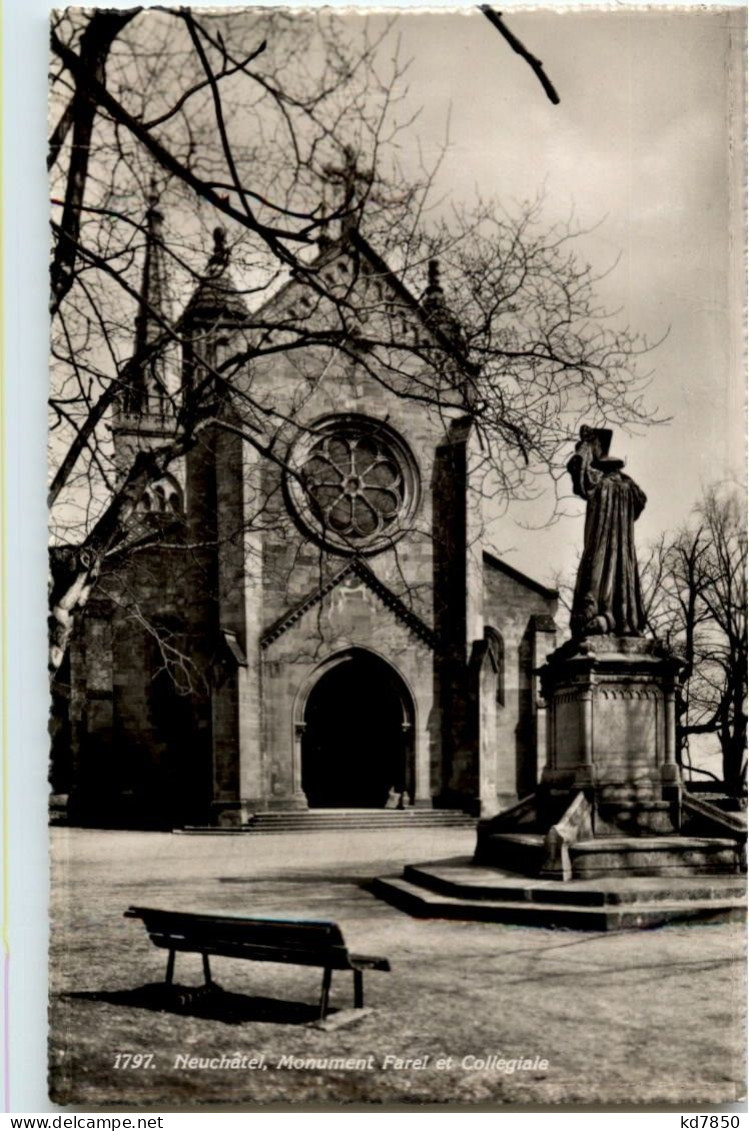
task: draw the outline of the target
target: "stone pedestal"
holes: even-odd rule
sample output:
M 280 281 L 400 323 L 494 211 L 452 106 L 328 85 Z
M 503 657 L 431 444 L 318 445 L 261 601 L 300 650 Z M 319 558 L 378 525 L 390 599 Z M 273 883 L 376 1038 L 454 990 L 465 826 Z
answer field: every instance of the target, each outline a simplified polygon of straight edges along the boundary
M 684 793 L 676 757 L 675 686 L 681 663 L 662 643 L 644 638 L 603 635 L 569 642 L 551 654 L 539 671 L 547 712 L 547 760 L 538 789 L 491 819 L 479 821 L 472 876 L 464 862 L 445 861 L 407 868 L 402 879 L 377 880 L 378 894 L 421 915 L 433 913 L 469 919 L 606 928 L 644 927 L 680 919 L 744 914 L 743 885 L 730 888 L 740 896 L 723 901 L 729 879 L 746 870 L 746 825 L 738 816 Z M 565 895 L 551 892 L 549 880 L 566 885 Z M 566 917 L 576 900 L 581 913 Z
M 565 882 L 595 876 L 635 877 L 711 875 L 745 868 L 746 829 L 718 807 L 685 797 L 677 758 L 675 700 L 681 662 L 663 643 L 640 635 L 645 625 L 634 544 L 634 524 L 645 504 L 644 492 L 622 471 L 623 461 L 609 457 L 610 430 L 584 426 L 568 467 L 576 494 L 587 500 L 585 543 L 577 578 L 571 620 L 574 638 L 550 654 L 538 670 L 547 716 L 547 755 L 538 790 L 505 812 L 478 824 L 475 863 Z
M 584 790 L 592 797 L 597 814 L 605 825 L 613 810 L 636 807 L 641 811 L 653 806 L 653 832 L 666 831 L 674 823 L 657 808 L 679 800 L 680 774 L 676 759 L 675 688 L 680 662 L 659 642 L 648 638 L 601 635 L 567 643 L 550 655 L 540 672 L 542 689 L 548 712 L 547 763 L 542 776 L 543 787 L 552 792 Z

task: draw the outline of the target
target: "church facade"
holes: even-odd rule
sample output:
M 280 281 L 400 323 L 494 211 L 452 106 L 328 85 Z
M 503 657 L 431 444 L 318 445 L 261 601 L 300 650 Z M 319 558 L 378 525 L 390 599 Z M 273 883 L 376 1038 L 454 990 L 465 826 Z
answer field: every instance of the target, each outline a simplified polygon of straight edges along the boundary
M 233 379 L 249 406 L 273 404 L 274 437 L 248 442 L 247 423 L 228 415 L 223 426 L 207 427 L 170 474 L 150 486 L 141 503 L 139 521 L 161 537 L 116 561 L 95 590 L 78 627 L 59 686 L 51 774 L 53 795 L 72 822 L 120 826 L 244 825 L 257 811 L 382 808 L 397 793 L 408 806 L 451 808 L 488 816 L 534 789 L 545 758 L 545 713 L 535 673 L 555 644 L 556 594 L 503 562 L 483 547 L 479 504 L 470 482 L 477 452 L 469 415 L 440 411 L 403 395 L 346 351 L 328 357 L 323 368 L 311 348 L 253 357 Z M 234 285 L 221 234 L 212 260 L 182 319 L 184 386 L 202 379 L 201 358 L 217 366 L 263 324 L 304 316 L 305 288 L 293 279 L 260 310 L 250 314 Z M 409 295 L 362 236 L 354 233 L 322 248 L 317 266 L 333 280 L 351 273 L 427 335 L 426 301 Z M 117 412 L 113 432 L 117 460 L 125 468 L 139 446 L 157 443 L 175 426 L 154 364 Z M 138 334 L 144 340 L 162 295 L 164 268 L 159 252 L 159 212 L 151 207 Z

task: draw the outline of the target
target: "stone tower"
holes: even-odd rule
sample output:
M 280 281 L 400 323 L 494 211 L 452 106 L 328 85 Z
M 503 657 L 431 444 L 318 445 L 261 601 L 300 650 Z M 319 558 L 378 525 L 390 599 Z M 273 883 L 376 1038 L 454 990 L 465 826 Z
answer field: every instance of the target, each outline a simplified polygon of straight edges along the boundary
M 173 436 L 176 407 L 176 383 L 171 362 L 174 354 L 163 232 L 164 217 L 158 206 L 158 197 L 152 187 L 145 219 L 145 245 L 141 284 L 135 326 L 133 356 L 123 375 L 123 391 L 116 405 L 112 426 L 115 462 L 119 475 L 125 474 L 138 450 L 156 446 Z M 154 484 L 148 492 L 146 506 L 152 501 L 158 508 L 163 490 L 165 499 L 172 494 L 170 477 L 164 484 Z

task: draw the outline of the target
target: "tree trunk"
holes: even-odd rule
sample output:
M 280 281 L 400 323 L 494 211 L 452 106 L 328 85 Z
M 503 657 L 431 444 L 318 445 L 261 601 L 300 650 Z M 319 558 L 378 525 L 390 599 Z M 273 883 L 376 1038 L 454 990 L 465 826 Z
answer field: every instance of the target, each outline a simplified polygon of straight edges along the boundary
M 72 286 L 82 207 L 86 185 L 93 128 L 97 110 L 97 103 L 84 86 L 77 86 L 71 102 L 67 119 L 73 126 L 71 149 L 60 234 L 51 267 L 51 281 L 53 300 L 53 310 L 57 309 Z M 113 42 L 123 27 L 137 15 L 140 9 L 125 11 L 104 10 L 94 12 L 81 37 L 80 46 L 80 58 L 100 82 L 104 82 L 106 61 Z

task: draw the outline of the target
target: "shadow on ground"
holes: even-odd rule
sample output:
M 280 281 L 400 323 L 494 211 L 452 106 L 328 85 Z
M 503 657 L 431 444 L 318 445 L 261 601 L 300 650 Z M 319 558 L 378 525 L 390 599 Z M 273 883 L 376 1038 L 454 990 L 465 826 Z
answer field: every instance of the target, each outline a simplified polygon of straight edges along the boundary
M 168 987 L 163 983 L 151 983 L 136 988 L 116 991 L 77 991 L 60 995 L 65 1000 L 89 1001 L 223 1022 L 227 1024 L 240 1024 L 248 1022 L 269 1022 L 279 1024 L 306 1025 L 319 1019 L 319 1005 L 264 997 L 253 997 L 223 990 L 215 984 L 211 988 L 177 985 Z M 332 1016 L 338 1011 L 329 1009 L 328 1016 Z

